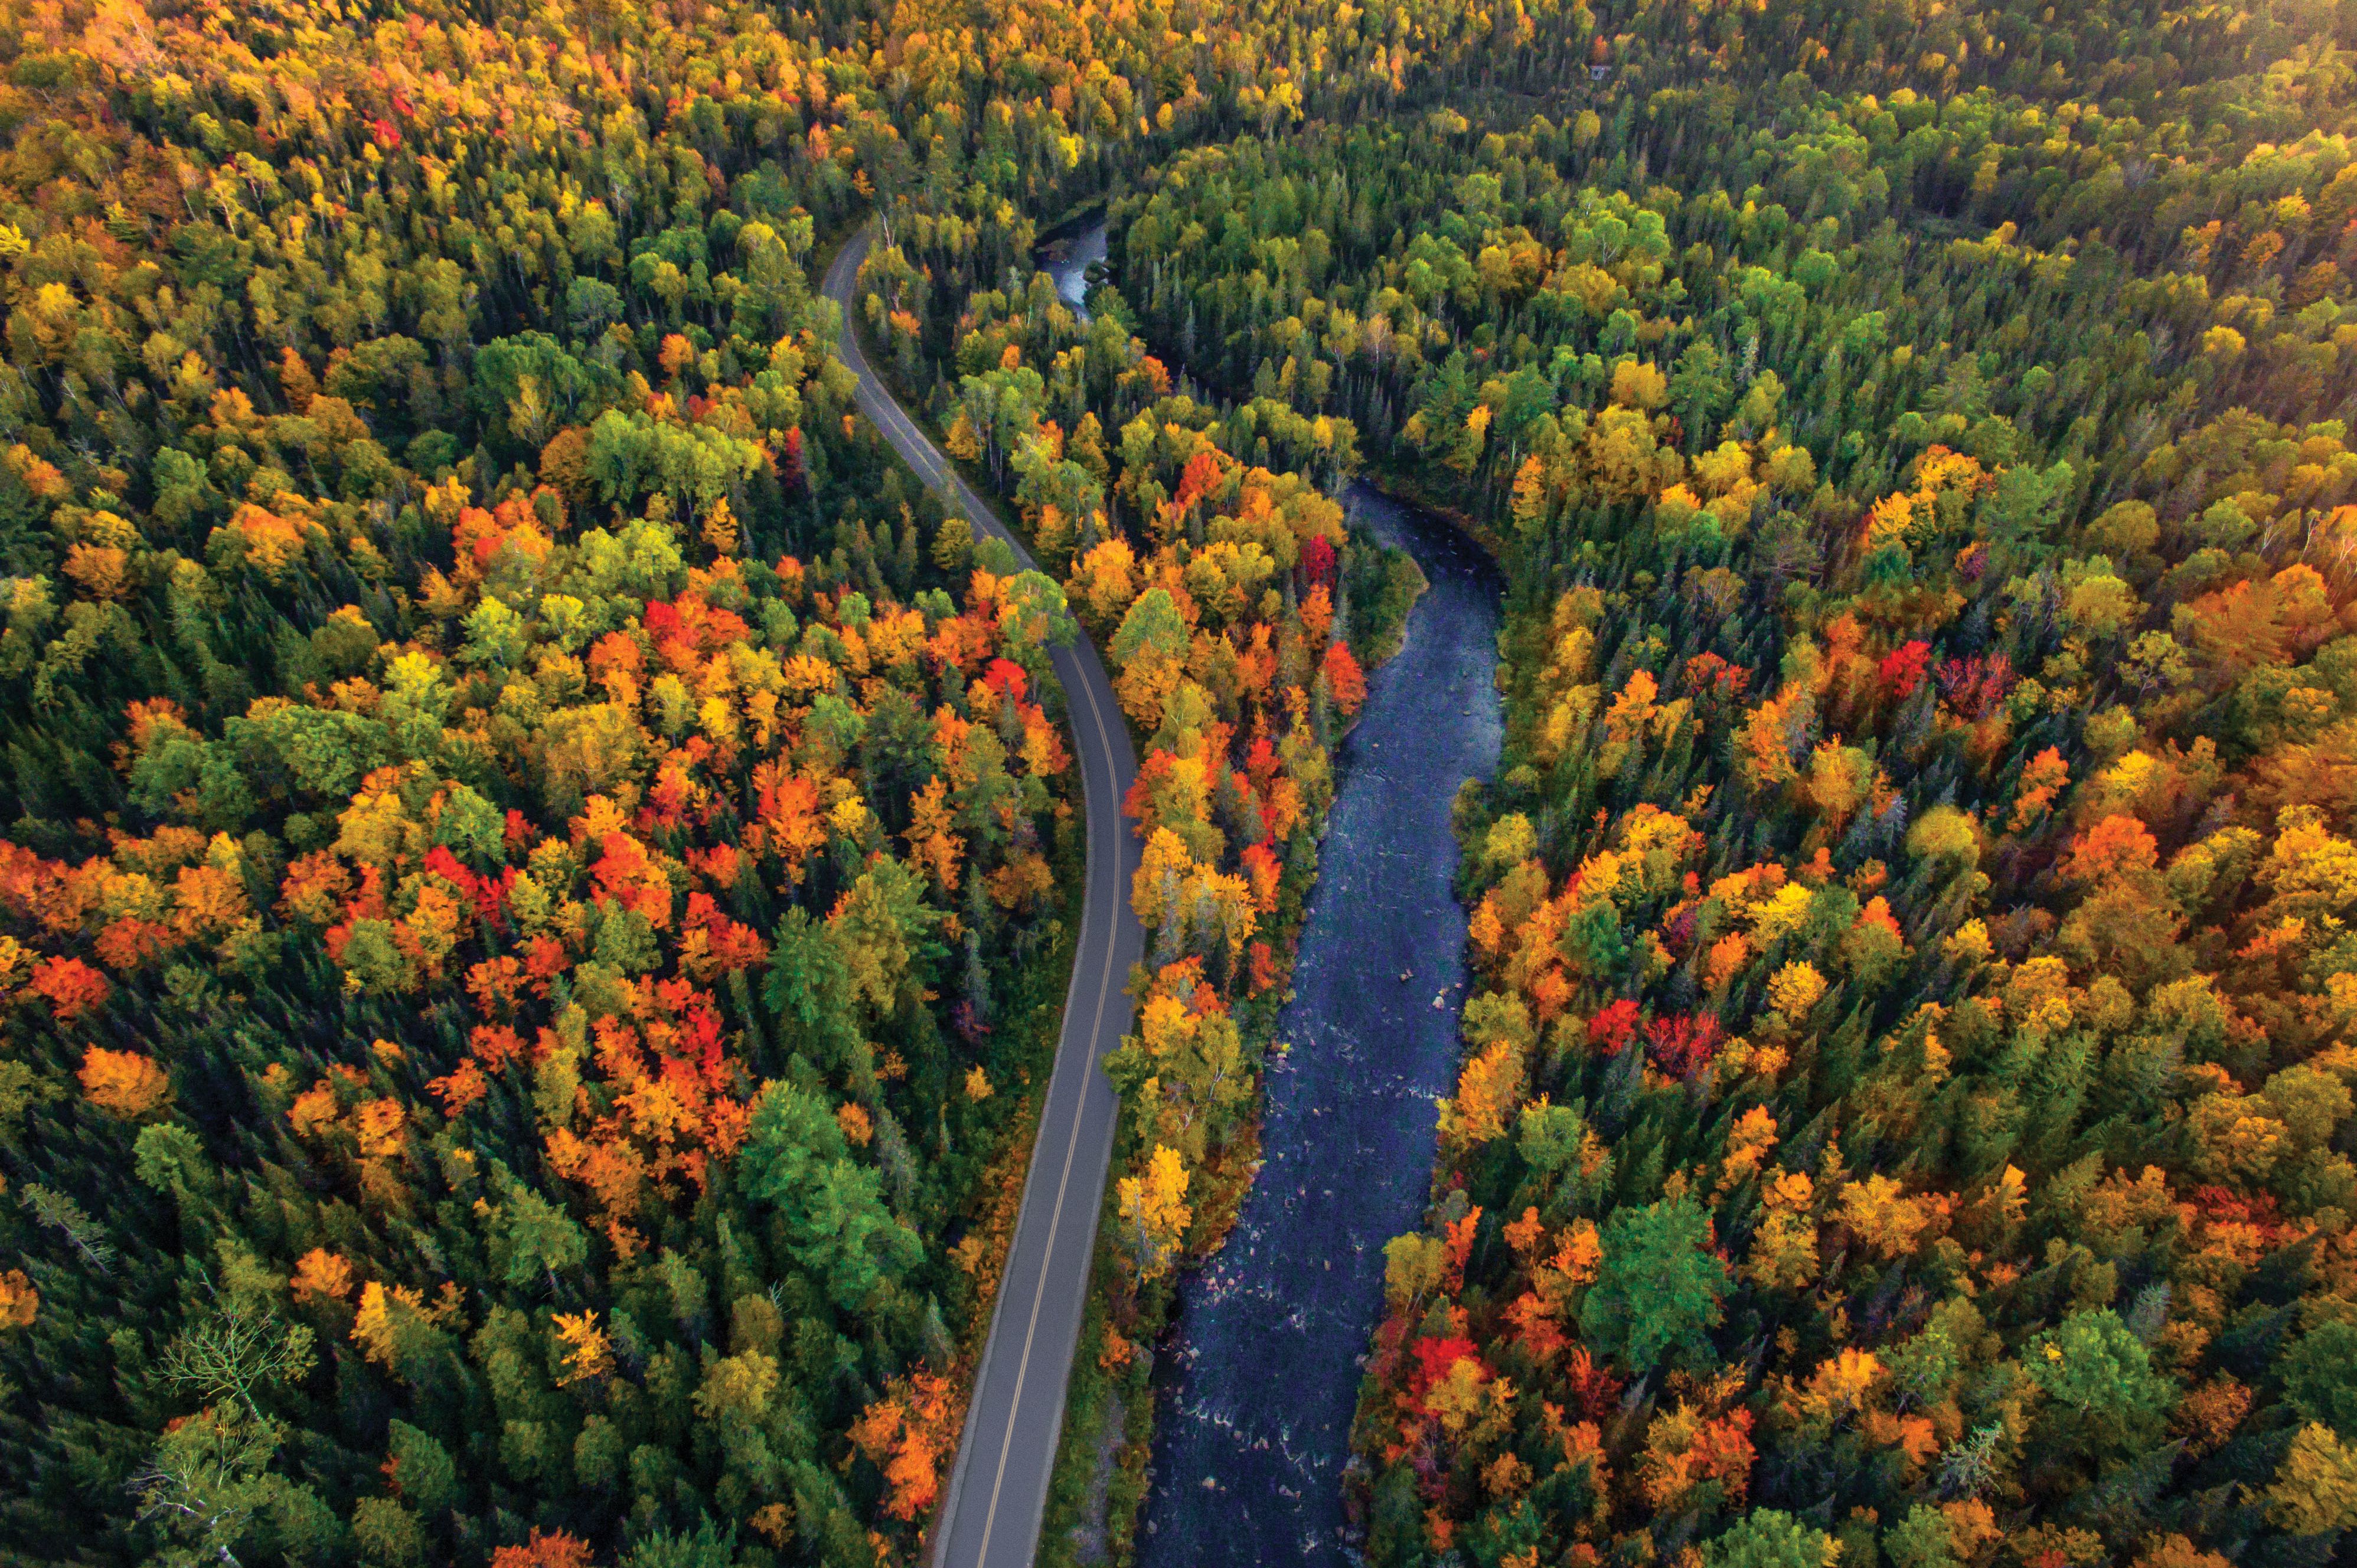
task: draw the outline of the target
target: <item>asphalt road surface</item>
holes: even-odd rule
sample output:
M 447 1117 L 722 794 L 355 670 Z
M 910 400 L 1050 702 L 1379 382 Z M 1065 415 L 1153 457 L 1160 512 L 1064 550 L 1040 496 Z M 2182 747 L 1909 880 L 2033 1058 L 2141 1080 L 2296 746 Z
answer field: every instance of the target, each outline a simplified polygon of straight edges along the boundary
M 1131 966 L 1144 956 L 1144 935 L 1128 899 L 1139 854 L 1120 809 L 1135 772 L 1135 752 L 1098 652 L 1084 637 L 1051 657 L 1066 695 L 1073 750 L 1082 769 L 1088 835 L 1083 922 L 1056 1057 L 1012 1244 L 935 1540 L 931 1561 L 941 1568 L 1017 1568 L 1034 1560 L 1088 1287 L 1099 1212 L 1115 1133 L 1118 1101 L 1099 1063 L 1132 1025 L 1133 1005 L 1125 990 Z M 856 404 L 922 479 L 943 493 L 977 530 L 1006 540 L 1027 563 L 1029 557 L 876 376 L 856 340 L 854 284 L 870 241 L 866 230 L 844 247 L 826 274 L 823 291 L 845 310 L 838 356 L 857 377 Z

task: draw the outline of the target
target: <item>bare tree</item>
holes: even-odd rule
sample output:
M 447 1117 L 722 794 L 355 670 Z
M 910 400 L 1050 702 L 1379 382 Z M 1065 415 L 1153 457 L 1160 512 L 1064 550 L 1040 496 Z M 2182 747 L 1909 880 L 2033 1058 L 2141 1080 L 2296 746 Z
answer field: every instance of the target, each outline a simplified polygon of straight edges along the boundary
M 234 1294 L 225 1297 L 215 1295 L 211 1312 L 183 1328 L 164 1355 L 159 1369 L 169 1380 L 196 1385 L 209 1402 L 233 1397 L 257 1423 L 264 1419 L 254 1391 L 263 1384 L 300 1380 L 315 1363 L 312 1329 L 281 1321 L 266 1303 Z

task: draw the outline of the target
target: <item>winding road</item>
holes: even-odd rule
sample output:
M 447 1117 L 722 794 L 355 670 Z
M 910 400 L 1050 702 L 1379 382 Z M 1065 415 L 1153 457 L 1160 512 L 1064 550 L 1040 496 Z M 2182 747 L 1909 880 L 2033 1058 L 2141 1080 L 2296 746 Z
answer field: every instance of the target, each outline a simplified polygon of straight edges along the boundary
M 1136 768 L 1134 749 L 1098 651 L 1084 637 L 1052 655 L 1082 772 L 1088 839 L 1082 924 L 1056 1056 L 1012 1244 L 931 1552 L 935 1568 L 1017 1568 L 1034 1560 L 1086 1297 L 1101 1203 L 1114 1139 L 1119 1101 L 1099 1063 L 1131 1026 L 1134 1006 L 1125 989 L 1132 964 L 1143 959 L 1145 937 L 1127 897 L 1139 853 L 1120 810 Z M 1006 541 L 1028 563 L 1023 547 L 892 396 L 865 358 L 856 329 L 855 284 L 873 231 L 864 230 L 845 245 L 826 272 L 823 288 L 845 315 L 837 354 L 857 378 L 856 403 L 921 478 L 942 492 L 976 529 Z

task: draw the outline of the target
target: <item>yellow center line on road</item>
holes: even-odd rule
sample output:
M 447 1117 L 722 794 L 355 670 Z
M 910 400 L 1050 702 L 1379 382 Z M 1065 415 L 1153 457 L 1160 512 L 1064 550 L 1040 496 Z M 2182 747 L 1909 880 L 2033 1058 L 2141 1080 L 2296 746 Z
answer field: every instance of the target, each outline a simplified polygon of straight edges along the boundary
M 1087 1087 L 1083 1078 L 1080 1101 L 1073 1107 L 1071 1129 L 1050 1221 L 1049 1236 L 1035 1293 L 1021 1358 L 985 1524 L 977 1562 L 986 1563 L 1015 1425 L 1014 1413 L 1019 1410 L 1048 1277 L 1047 1260 L 1053 1257 L 1078 1143 Z M 1114 966 L 1112 949 L 1117 934 L 1119 900 L 1117 895 L 1107 900 L 1106 956 L 1102 967 L 1094 1015 L 1084 1045 L 1091 1051 L 1100 1036 Z M 1094 686 L 1084 675 L 1080 684 L 1086 696 L 1099 748 L 1110 781 L 1113 773 L 1111 744 Z M 1117 825 L 1106 863 L 1118 883 L 1119 845 Z
M 1071 713 L 1075 740 L 1082 758 L 1084 802 L 1092 793 L 1090 762 L 1094 761 L 1106 800 L 1091 811 L 1090 845 L 1084 904 L 1101 899 L 1107 909 L 1094 1005 L 1077 1060 L 1067 1062 L 1065 1049 L 1074 1042 L 1070 1011 L 1066 1015 L 1041 1131 L 1046 1135 L 1056 1102 L 1056 1078 L 1076 1067 L 1080 1086 L 1070 1109 L 1070 1125 L 1014 1382 L 998 1448 L 975 1565 L 987 1564 L 1047 1292 L 1071 1187 L 1098 1044 L 1102 1036 L 1118 955 L 1122 908 L 1119 751 L 1096 685 L 1103 677 L 1079 651 L 1072 654 L 1066 694 L 1077 683 L 1091 718 L 1086 734 Z M 846 364 L 858 377 L 856 402 L 929 485 L 945 496 L 985 532 L 1013 546 L 1026 565 L 1037 569 L 999 518 L 873 372 L 857 340 L 848 294 L 867 239 L 856 239 L 830 272 L 826 292 L 841 287 Z M 963 1477 L 953 1477 L 936 1560 L 945 1557 Z M 978 1369 L 974 1395 L 981 1396 L 984 1380 Z M 1017 1237 L 1027 1217 L 1017 1215 Z M 1089 1272 L 1083 1263 L 1082 1291 Z

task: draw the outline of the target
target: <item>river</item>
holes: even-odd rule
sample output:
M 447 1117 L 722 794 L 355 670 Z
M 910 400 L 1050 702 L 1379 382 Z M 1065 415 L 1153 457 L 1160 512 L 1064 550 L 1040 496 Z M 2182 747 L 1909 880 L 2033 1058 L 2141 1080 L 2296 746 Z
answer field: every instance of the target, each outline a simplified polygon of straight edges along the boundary
M 1449 813 L 1459 783 L 1494 769 L 1502 725 L 1493 679 L 1501 580 L 1491 560 L 1446 521 L 1355 484 L 1348 496 L 1353 528 L 1413 554 L 1431 583 L 1411 614 L 1402 652 L 1372 674 L 1365 708 L 1340 749 L 1340 778 L 1278 1037 L 1290 1047 L 1265 1079 L 1264 1165 L 1225 1249 L 1181 1287 L 1181 1311 L 1157 1374 L 1160 1408 L 1138 1556 L 1146 1568 L 1344 1563 L 1341 1481 L 1363 1359 L 1382 1304 L 1384 1241 L 1420 1225 L 1436 1152 L 1435 1099 L 1453 1090 L 1466 972 L 1466 918 L 1452 888 L 1458 860 Z M 1101 224 L 1065 239 L 1051 267 L 1060 294 L 1078 307 L 1087 264 L 1105 252 Z

